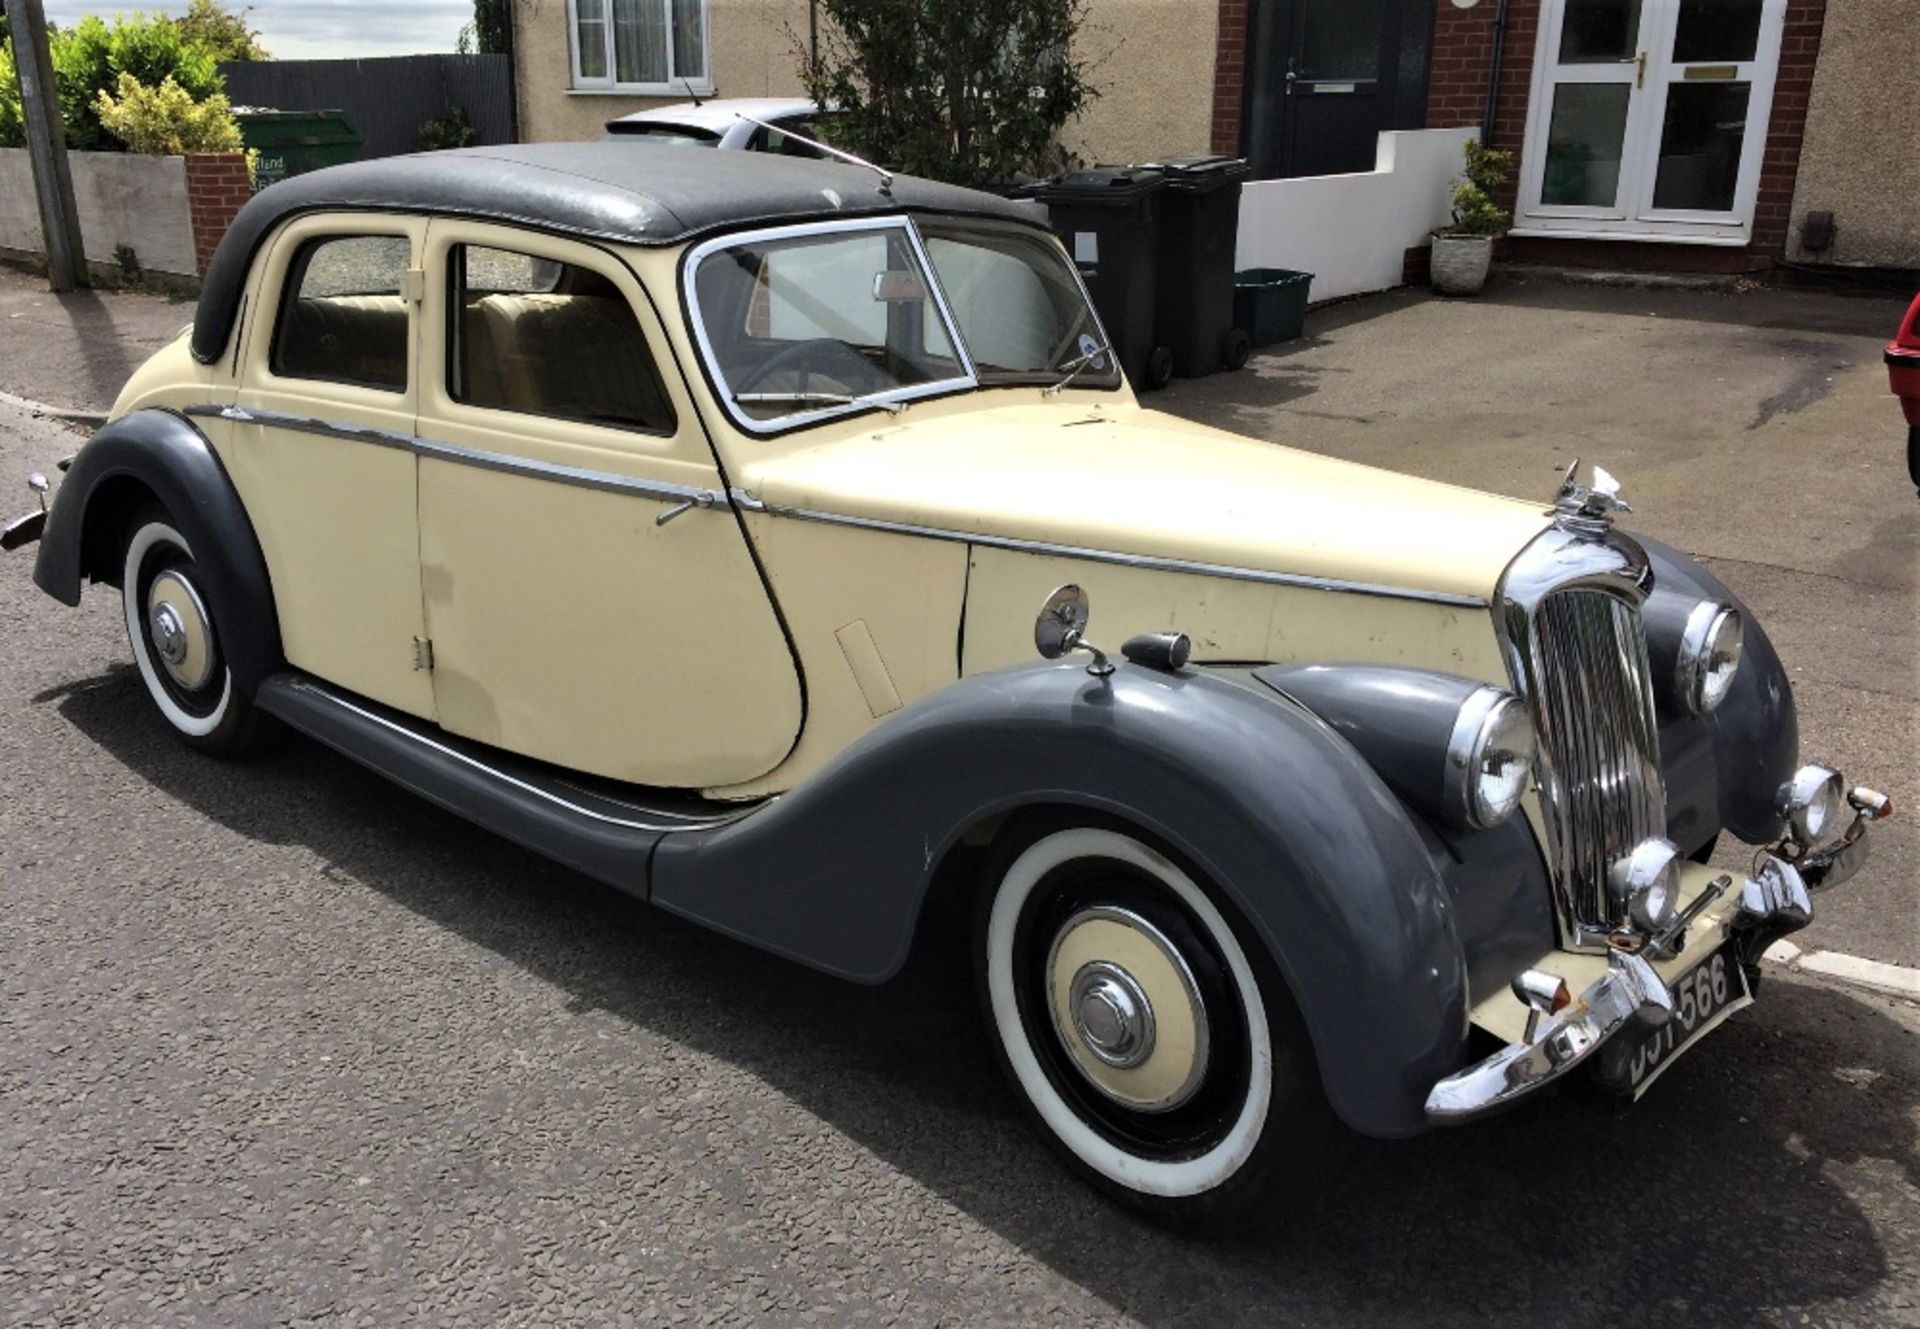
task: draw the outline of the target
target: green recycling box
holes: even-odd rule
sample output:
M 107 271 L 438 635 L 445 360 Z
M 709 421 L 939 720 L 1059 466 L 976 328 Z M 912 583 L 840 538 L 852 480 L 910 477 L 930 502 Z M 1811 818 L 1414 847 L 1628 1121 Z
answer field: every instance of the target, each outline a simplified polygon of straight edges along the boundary
M 290 176 L 356 159 L 364 140 L 339 110 L 300 111 L 246 110 L 235 112 L 245 147 L 258 151 L 255 173 L 256 191 Z

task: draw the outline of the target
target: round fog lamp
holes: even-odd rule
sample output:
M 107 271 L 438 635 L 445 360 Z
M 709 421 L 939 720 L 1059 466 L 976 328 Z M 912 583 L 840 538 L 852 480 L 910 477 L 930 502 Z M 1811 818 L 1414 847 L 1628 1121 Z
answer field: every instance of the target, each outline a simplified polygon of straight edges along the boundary
M 1697 715 L 1711 712 L 1725 699 L 1738 672 L 1743 653 L 1744 629 L 1740 613 L 1732 607 L 1708 601 L 1697 605 L 1687 620 L 1678 654 L 1679 693 L 1689 710 Z
M 1844 815 L 1847 805 L 1843 778 L 1831 769 L 1811 764 L 1799 769 L 1779 793 L 1778 809 L 1786 821 L 1789 836 L 1801 846 L 1811 846 L 1819 843 L 1833 833 Z
M 1660 836 L 1641 841 L 1627 857 L 1616 862 L 1609 875 L 1615 901 L 1624 907 L 1627 919 L 1638 929 L 1648 934 L 1660 932 L 1671 922 L 1677 912 L 1680 884 L 1681 856 L 1677 846 Z

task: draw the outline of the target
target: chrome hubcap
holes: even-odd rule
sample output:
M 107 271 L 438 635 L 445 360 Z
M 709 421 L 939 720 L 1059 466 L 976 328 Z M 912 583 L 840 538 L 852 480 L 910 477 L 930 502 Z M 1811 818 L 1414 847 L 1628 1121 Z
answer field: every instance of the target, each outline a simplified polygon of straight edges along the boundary
M 1098 960 L 1083 967 L 1073 979 L 1070 1001 L 1075 1030 L 1093 1055 L 1109 1066 L 1124 1068 L 1138 1065 L 1152 1054 L 1155 1032 L 1151 1002 L 1136 980 L 1122 968 Z
M 147 594 L 147 619 L 156 660 L 176 685 L 191 693 L 205 687 L 212 679 L 216 666 L 210 622 L 205 606 L 193 584 L 178 571 L 168 570 L 154 578 Z
M 150 622 L 156 649 L 163 662 L 171 666 L 178 666 L 185 660 L 188 649 L 185 629 L 175 609 L 170 605 L 162 604 L 153 611 Z
M 1191 1099 L 1206 1075 L 1209 1050 L 1208 1019 L 1191 971 L 1171 940 L 1157 926 L 1130 910 L 1101 905 L 1072 915 L 1061 927 L 1052 944 L 1045 975 L 1054 1030 L 1076 1071 L 1099 1092 L 1126 1107 L 1145 1112 L 1167 1112 Z

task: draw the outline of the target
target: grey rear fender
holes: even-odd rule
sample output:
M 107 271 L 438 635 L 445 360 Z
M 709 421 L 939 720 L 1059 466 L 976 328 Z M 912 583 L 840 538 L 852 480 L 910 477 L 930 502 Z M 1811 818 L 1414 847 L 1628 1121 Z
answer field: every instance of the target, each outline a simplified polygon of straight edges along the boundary
M 280 664 L 281 648 L 272 589 L 259 543 L 240 498 L 207 438 L 186 418 L 164 410 L 141 410 L 107 424 L 80 449 L 57 492 L 39 546 L 33 578 L 43 591 L 69 605 L 78 605 L 85 580 L 116 581 L 119 575 L 119 545 L 142 506 L 158 501 L 192 549 L 216 622 L 248 625 L 221 642 L 236 688 L 247 696 Z
M 1077 808 L 1123 820 L 1172 850 L 1218 892 L 1275 959 L 1307 1024 L 1331 1103 L 1348 1124 L 1365 1133 L 1395 1137 L 1425 1128 L 1424 1099 L 1433 1082 L 1460 1065 L 1467 1035 L 1467 973 L 1449 896 L 1432 853 L 1398 798 L 1338 734 L 1298 704 L 1271 690 L 1192 669 L 1173 675 L 1129 664 L 1102 680 L 1072 662 L 1020 666 L 962 681 L 895 714 L 801 788 L 728 827 L 668 835 L 655 851 L 650 898 L 662 907 L 819 968 L 861 981 L 882 981 L 904 964 L 925 893 L 942 858 L 970 829 L 1024 807 Z

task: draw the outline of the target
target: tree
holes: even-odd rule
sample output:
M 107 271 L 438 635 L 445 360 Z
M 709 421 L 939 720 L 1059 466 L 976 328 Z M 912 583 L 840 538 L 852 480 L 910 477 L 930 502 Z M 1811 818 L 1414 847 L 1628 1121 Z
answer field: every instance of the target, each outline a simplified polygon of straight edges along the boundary
M 117 80 L 117 96 L 102 89 L 95 98 L 102 127 L 123 141 L 132 153 L 174 155 L 191 152 L 231 152 L 241 150 L 242 140 L 225 95 L 217 94 L 198 101 L 168 77 L 157 87 L 147 87 L 132 76 L 123 72 Z
M 821 7 L 829 21 L 817 64 L 798 42 L 801 81 L 816 102 L 837 104 L 844 113 L 828 122 L 830 137 L 846 148 L 907 172 L 969 185 L 992 185 L 1046 170 L 1056 153 L 1057 131 L 1096 94 L 1071 49 L 1085 17 L 1086 0 L 822 0 Z
M 478 52 L 482 54 L 506 54 L 511 52 L 510 0 L 474 0 L 474 33 Z
M 67 142 L 70 150 L 119 150 L 122 143 L 101 128 L 97 95 L 117 92 L 119 74 L 130 74 L 143 86 L 154 89 L 170 78 L 196 102 L 222 92 L 225 84 L 212 53 L 186 40 L 172 21 L 163 15 L 118 15 L 111 27 L 93 15 L 51 36 L 50 46 Z
M 217 61 L 265 61 L 272 57 L 258 42 L 258 34 L 246 25 L 245 16 L 253 8 L 249 5 L 238 14 L 228 11 L 219 0 L 192 0 L 188 14 L 174 21 L 185 42 L 205 48 Z

